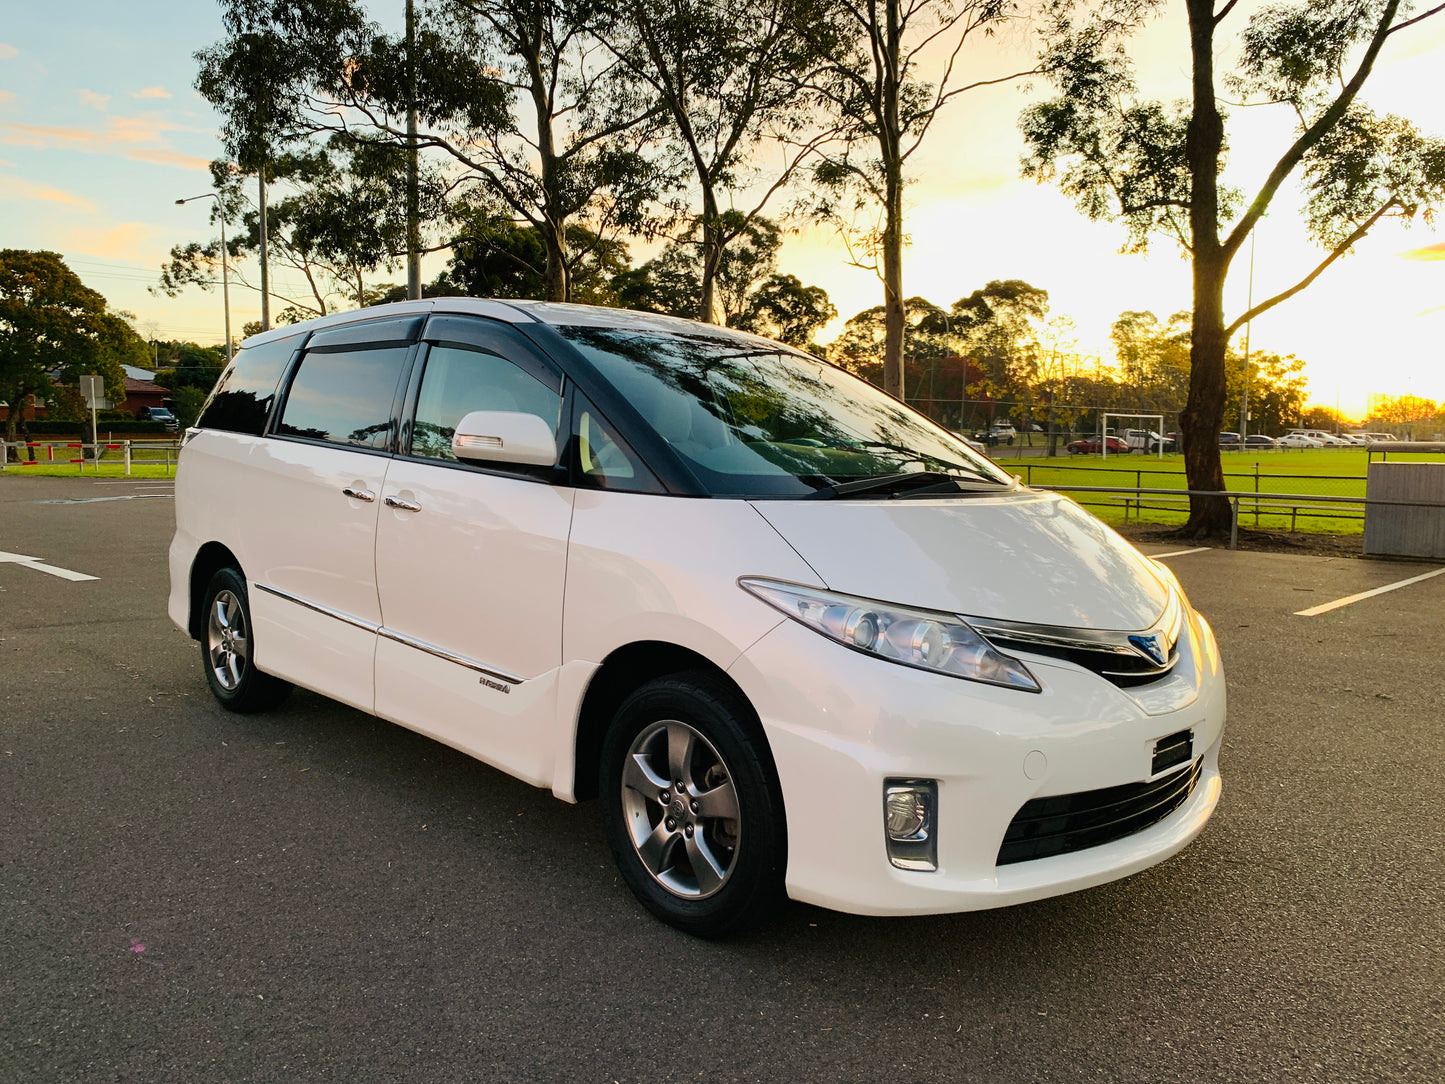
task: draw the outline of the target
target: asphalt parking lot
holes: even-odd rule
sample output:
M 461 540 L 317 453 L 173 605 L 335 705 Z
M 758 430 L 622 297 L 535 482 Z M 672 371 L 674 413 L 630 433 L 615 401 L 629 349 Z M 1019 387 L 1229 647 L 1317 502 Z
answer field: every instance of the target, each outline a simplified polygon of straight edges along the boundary
M 1166 558 L 1220 636 L 1231 690 L 1221 809 L 1202 837 L 1173 860 L 1121 882 L 1013 909 L 920 919 L 869 919 L 792 904 L 774 926 L 741 941 L 702 943 L 658 925 L 636 905 L 614 872 L 594 806 L 570 806 L 427 739 L 300 691 L 273 715 L 236 718 L 213 704 L 200 673 L 197 648 L 163 614 L 172 505 L 167 483 L 0 477 L 0 1016 L 0 1081 L 884 1081 L 1437 1081 L 1445 1078 L 1445 724 L 1445 575 L 1307 617 L 1298 612 L 1431 572 L 1437 565 L 1205 550 Z

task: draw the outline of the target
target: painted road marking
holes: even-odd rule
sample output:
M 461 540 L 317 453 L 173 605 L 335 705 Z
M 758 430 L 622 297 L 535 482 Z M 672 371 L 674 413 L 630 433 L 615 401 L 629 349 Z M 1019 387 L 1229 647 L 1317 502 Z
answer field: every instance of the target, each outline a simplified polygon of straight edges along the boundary
M 0 551 L 0 563 L 13 563 L 71 581 L 82 581 L 97 580 L 97 577 L 46 564 L 39 558 Z
M 1304 616 L 1313 617 L 1346 606 L 1365 599 L 1389 592 L 1445 574 L 1445 567 L 1368 591 L 1362 592 L 1307 609 L 1295 612 L 1294 616 Z
M 1179 556 L 1209 551 L 1212 547 L 1199 547 L 1194 548 L 1147 555 L 1154 559 L 1159 559 Z

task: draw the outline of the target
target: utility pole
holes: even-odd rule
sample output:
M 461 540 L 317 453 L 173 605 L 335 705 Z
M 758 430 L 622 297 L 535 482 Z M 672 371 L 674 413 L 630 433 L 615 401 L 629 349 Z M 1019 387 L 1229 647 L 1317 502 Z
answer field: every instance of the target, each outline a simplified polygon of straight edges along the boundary
M 417 138 L 417 91 L 416 68 L 414 59 L 415 35 L 414 0 L 406 0 L 405 17 L 406 23 L 408 98 L 407 127 L 407 276 L 408 299 L 416 300 L 421 298 L 418 155 Z

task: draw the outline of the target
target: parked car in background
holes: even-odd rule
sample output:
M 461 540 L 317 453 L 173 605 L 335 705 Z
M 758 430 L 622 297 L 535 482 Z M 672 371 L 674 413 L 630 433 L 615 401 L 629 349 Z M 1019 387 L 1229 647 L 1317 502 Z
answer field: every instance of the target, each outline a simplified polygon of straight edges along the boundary
M 1367 438 L 1367 442 L 1391 442 L 1399 440 L 1395 434 L 1386 432 L 1366 432 L 1362 435 Z
M 1130 447 L 1122 438 L 1110 435 L 1102 439 L 1096 437 L 1086 438 L 1069 443 L 1065 448 L 1070 455 L 1091 454 L 1100 454 L 1104 449 L 1106 442 L 1110 453 L 1128 453 Z
M 141 409 L 136 416 L 138 421 L 154 421 L 161 422 L 168 431 L 178 431 L 178 418 L 166 407 L 150 406 Z
M 1162 446 L 1164 452 L 1174 452 L 1176 443 L 1172 437 L 1162 435 L 1152 430 L 1130 429 L 1125 431 L 1124 439 L 1130 450 L 1143 451 L 1152 454 L 1158 452 Z
M 1272 449 L 1276 447 L 1277 443 L 1275 439 L 1263 434 L 1249 434 L 1245 439 L 1244 443 L 1247 448 L 1268 449 Z
M 1221 449 L 1228 450 L 1239 450 L 1244 447 L 1240 434 L 1236 432 L 1221 432 L 1219 435 L 1219 445 Z
M 338 314 L 248 338 L 218 382 L 178 455 L 168 615 L 197 642 L 204 682 L 223 709 L 246 713 L 276 706 L 294 684 L 422 733 L 569 801 L 592 799 L 622 879 L 650 912 L 690 934 L 724 935 L 770 917 L 785 898 L 867 915 L 948 913 L 1017 904 L 1116 880 L 1174 856 L 1203 830 L 1218 802 L 1226 682 L 1215 637 L 1173 576 L 1064 496 L 1027 487 L 928 419 L 849 373 L 780 343 L 693 321 L 576 305 L 440 297 Z M 591 856 L 565 890 L 608 885 Z M 338 838 L 363 841 L 367 827 L 339 824 Z M 544 863 L 558 849 L 536 838 L 527 843 Z
M 1012 424 L 1007 422 L 995 422 L 988 429 L 975 434 L 975 439 L 990 446 L 1001 444 L 1013 445 L 1018 435 L 1016 430 Z
M 1299 428 L 1290 430 L 1290 434 L 1298 434 L 1315 441 L 1320 447 L 1341 447 L 1350 446 L 1352 442 L 1323 430 Z
M 1322 443 L 1310 437 L 1298 432 L 1292 432 L 1276 440 L 1276 447 L 1300 449 L 1324 447 Z

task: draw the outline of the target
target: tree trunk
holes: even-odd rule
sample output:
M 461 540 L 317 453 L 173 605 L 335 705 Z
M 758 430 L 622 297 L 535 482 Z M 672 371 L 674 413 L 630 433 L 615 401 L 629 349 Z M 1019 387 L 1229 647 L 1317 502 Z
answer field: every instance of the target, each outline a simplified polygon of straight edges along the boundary
M 904 337 L 904 312 L 902 283 L 903 199 L 902 124 L 900 114 L 900 83 L 901 34 L 897 0 L 885 0 L 885 36 L 880 61 L 884 66 L 882 82 L 882 113 L 880 120 L 880 149 L 884 172 L 885 201 L 882 252 L 885 323 L 884 391 L 901 400 L 905 398 L 903 357 Z
M 567 302 L 571 300 L 571 286 L 566 247 L 566 213 L 561 196 L 566 164 L 557 153 L 554 126 L 554 103 L 550 89 L 553 85 L 543 65 L 543 55 L 545 6 L 538 4 L 526 21 L 519 20 L 516 28 L 526 67 L 537 128 L 537 145 L 542 191 L 542 214 L 539 226 L 546 251 L 546 301 Z
M 1229 264 L 1218 237 L 1220 155 L 1223 147 L 1223 120 L 1217 109 L 1213 78 L 1214 0 L 1187 0 L 1190 23 L 1193 87 L 1192 112 L 1186 139 L 1186 156 L 1191 176 L 1190 211 L 1193 275 L 1190 389 L 1187 404 L 1179 419 L 1189 489 L 1219 491 L 1224 489 L 1218 438 L 1224 407 L 1226 336 L 1224 330 L 1222 291 Z M 1230 527 L 1229 499 L 1219 496 L 1192 496 L 1184 532 L 1195 537 L 1223 535 Z
M 902 190 L 901 163 L 895 161 L 887 163 L 888 175 L 882 257 L 885 300 L 884 391 L 901 400 L 905 397 L 903 358 L 905 316 L 902 283 Z
M 717 302 L 716 278 L 720 266 L 723 249 L 720 219 L 715 194 L 710 184 L 703 184 L 702 241 L 702 263 L 698 316 L 699 321 L 714 324 L 723 324 Z

